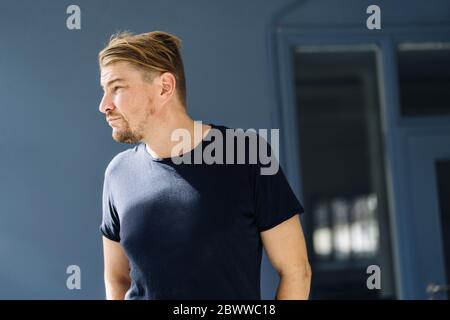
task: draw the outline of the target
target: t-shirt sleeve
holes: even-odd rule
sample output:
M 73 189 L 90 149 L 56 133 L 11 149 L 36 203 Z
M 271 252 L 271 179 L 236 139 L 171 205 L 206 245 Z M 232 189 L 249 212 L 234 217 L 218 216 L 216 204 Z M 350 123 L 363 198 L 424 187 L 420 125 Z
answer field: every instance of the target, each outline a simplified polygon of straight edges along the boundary
M 271 163 L 264 165 L 258 160 L 253 172 L 254 180 L 255 211 L 257 227 L 260 232 L 267 230 L 281 223 L 297 214 L 303 213 L 304 209 L 295 195 L 286 178 L 282 169 L 277 160 L 273 155 L 273 151 L 269 143 L 265 142 L 270 153 L 270 159 Z M 262 174 L 265 168 L 270 174 Z M 269 166 L 272 169 L 268 170 Z
M 113 200 L 110 188 L 109 187 L 108 175 L 106 173 L 105 175 L 103 187 L 102 204 L 102 220 L 101 224 L 99 228 L 102 234 L 107 238 L 113 241 L 120 242 L 120 235 L 119 237 L 120 230 L 120 222 Z

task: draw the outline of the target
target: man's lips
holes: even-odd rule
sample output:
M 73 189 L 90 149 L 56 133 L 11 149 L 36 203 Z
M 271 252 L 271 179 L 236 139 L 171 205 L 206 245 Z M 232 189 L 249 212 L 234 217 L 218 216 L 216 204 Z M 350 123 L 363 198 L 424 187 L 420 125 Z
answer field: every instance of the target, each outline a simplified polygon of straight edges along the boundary
M 107 118 L 108 123 L 109 122 L 120 119 L 120 117 L 113 118 L 111 117 L 112 118 Z
M 107 118 L 108 125 L 109 123 L 111 125 L 113 122 L 122 119 L 119 117 L 115 117 L 117 118 Z

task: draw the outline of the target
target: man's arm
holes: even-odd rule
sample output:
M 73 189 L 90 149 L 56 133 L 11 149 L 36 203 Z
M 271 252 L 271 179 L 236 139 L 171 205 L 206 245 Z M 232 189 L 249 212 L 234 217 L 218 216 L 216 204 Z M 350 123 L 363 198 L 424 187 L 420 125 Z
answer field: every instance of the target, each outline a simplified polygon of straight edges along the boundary
M 277 291 L 276 300 L 299 300 L 308 299 L 312 274 L 308 259 L 305 241 L 298 213 L 296 215 L 274 227 L 260 233 L 264 248 L 269 259 L 273 266 L 280 276 L 280 282 Z
M 106 293 L 106 298 L 109 300 L 123 300 L 127 291 L 130 287 L 131 283 L 131 279 L 129 275 L 129 262 L 122 247 L 119 242 L 112 241 L 103 236 L 104 264 L 104 277 Z

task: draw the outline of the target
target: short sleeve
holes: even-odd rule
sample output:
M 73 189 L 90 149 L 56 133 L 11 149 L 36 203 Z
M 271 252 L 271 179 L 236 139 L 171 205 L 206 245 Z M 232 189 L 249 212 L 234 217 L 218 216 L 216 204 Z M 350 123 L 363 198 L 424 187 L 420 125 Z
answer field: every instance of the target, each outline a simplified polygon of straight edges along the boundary
M 267 165 L 262 165 L 259 160 L 253 172 L 254 186 L 255 216 L 258 229 L 261 232 L 272 228 L 297 214 L 303 213 L 304 209 L 296 197 L 285 176 L 283 171 L 276 158 L 272 154 L 272 150 L 269 143 L 265 142 L 271 154 L 270 159 L 271 163 Z M 272 174 L 262 174 L 263 169 L 270 167 L 273 169 L 265 171 L 269 172 Z
M 119 237 L 120 230 L 120 220 L 113 202 L 111 191 L 109 187 L 108 175 L 106 173 L 105 175 L 103 187 L 102 204 L 102 220 L 101 224 L 99 228 L 102 234 L 107 238 L 113 241 L 120 242 L 120 235 Z

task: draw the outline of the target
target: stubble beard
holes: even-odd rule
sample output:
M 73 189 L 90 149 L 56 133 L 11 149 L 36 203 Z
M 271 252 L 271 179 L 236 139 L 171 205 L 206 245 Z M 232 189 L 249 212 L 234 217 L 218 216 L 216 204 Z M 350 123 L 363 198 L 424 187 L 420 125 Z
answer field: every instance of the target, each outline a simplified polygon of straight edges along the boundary
M 145 128 L 148 124 L 147 122 L 149 115 L 153 113 L 153 109 L 146 112 L 144 117 L 137 126 L 136 130 L 132 130 L 130 125 L 128 121 L 123 118 L 121 120 L 121 126 L 114 128 L 112 133 L 112 137 L 115 141 L 120 143 L 135 144 L 141 142 L 144 137 Z

